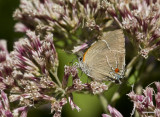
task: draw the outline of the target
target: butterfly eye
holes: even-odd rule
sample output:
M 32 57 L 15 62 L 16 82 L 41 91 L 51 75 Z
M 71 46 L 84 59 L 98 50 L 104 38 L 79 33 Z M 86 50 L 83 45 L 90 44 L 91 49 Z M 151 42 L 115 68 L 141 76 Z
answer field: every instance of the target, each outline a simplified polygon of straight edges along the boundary
M 81 57 L 79 57 L 79 61 L 82 61 L 84 59 Z

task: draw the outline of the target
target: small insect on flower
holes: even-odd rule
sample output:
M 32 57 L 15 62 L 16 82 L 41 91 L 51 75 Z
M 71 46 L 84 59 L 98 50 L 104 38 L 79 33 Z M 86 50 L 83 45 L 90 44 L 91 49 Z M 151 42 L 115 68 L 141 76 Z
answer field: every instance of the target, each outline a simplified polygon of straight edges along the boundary
M 99 81 L 110 80 L 115 82 L 116 83 L 121 83 L 121 79 L 125 78 L 124 77 L 125 67 L 125 39 L 122 30 L 113 30 L 115 31 L 111 31 L 103 33 L 103 34 L 97 42 L 93 43 L 89 49 L 84 53 L 83 58 L 82 60 L 79 60 L 79 66 L 82 70 L 82 71 L 95 80 Z

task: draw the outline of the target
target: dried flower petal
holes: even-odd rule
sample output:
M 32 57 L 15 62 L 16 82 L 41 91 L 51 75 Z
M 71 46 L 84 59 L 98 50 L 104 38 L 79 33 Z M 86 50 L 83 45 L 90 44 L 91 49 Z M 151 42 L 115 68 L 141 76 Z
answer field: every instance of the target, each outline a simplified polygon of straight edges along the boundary
M 158 92 L 155 96 L 156 104 L 156 106 L 159 110 L 160 108 L 160 92 Z
M 102 117 L 111 117 L 111 116 L 106 114 L 102 114 Z
M 25 106 L 23 107 L 21 107 L 13 110 L 13 114 L 14 116 L 18 116 L 20 112 L 21 112 L 21 113 L 20 117 L 27 117 L 28 108 Z
M 85 43 L 79 46 L 73 47 L 75 48 L 71 51 L 74 53 L 75 53 L 81 50 L 88 48 L 88 44 Z
M 146 106 L 153 106 L 153 101 L 152 97 L 153 95 L 153 88 L 151 88 L 147 87 L 144 91 L 144 95 L 146 96 L 146 101 L 145 99 L 146 103 Z
M 103 92 L 104 91 L 108 90 L 108 86 L 106 85 L 104 84 L 106 83 L 95 82 L 97 81 L 92 81 L 90 84 L 92 92 L 94 93 L 92 94 L 98 94 Z
M 79 112 L 81 109 L 73 102 L 71 97 L 68 97 L 69 102 L 72 109 L 72 110 L 75 109 Z
M 64 89 L 67 85 L 69 76 L 71 75 L 73 78 L 74 79 L 78 78 L 78 71 L 76 66 L 67 66 L 65 65 L 64 67 L 65 71 L 64 72 L 65 74 L 64 75 L 62 85 Z
M 62 98 L 60 101 L 56 101 L 52 103 L 51 104 L 51 112 L 52 114 L 54 110 L 55 112 L 54 117 L 60 117 L 61 115 L 62 107 L 67 103 L 67 99 L 66 98 Z
M 159 115 L 159 111 L 158 111 L 160 107 L 160 94 L 158 90 L 157 91 L 157 93 L 155 93 L 154 89 L 150 87 L 146 87 L 143 91 L 143 94 L 142 95 L 138 95 L 136 94 L 132 91 L 128 94 L 126 94 L 130 97 L 134 104 L 134 108 L 132 114 L 133 115 L 136 109 L 138 111 L 140 115 L 144 116 L 148 116 L 148 114 L 152 116 L 154 116 L 158 117 Z M 155 82 L 155 85 L 157 86 L 157 90 L 158 89 L 159 83 L 160 82 Z M 154 99 L 153 98 L 154 96 L 156 104 L 153 103 Z
M 16 32 L 26 32 L 28 29 L 24 24 L 20 23 L 16 23 L 15 27 L 14 27 Z
M 123 117 L 121 113 L 114 108 L 109 105 L 108 104 L 108 109 L 110 112 L 112 116 L 119 117 Z
M 108 104 L 108 109 L 111 115 L 111 116 L 107 114 L 102 114 L 102 117 L 123 117 L 121 113 L 117 110 L 109 105 Z
M 154 112 L 156 117 L 159 117 L 160 115 L 160 109 L 155 109 L 155 111 Z
M 79 79 L 74 79 L 73 82 L 73 86 L 74 90 L 78 90 L 79 91 L 85 88 L 87 85 L 83 84 L 81 80 Z

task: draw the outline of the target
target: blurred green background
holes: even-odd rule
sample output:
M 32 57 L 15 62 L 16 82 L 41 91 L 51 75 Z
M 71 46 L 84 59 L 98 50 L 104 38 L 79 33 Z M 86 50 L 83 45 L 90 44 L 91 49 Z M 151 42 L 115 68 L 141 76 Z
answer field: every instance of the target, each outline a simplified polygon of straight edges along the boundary
M 19 0 L 0 0 L 0 38 L 2 39 L 6 39 L 8 44 L 8 48 L 11 52 L 13 48 L 13 43 L 20 37 L 24 35 L 19 33 L 14 32 L 14 26 L 15 22 L 12 17 L 13 11 L 17 8 L 19 4 Z M 74 102 L 81 108 L 81 112 L 77 112 L 76 110 L 72 110 L 69 104 L 65 105 L 63 109 L 62 116 L 65 117 L 101 117 L 101 114 L 104 113 L 101 105 L 98 96 L 83 94 L 74 94 Z M 152 56 L 150 59 L 143 61 L 142 65 L 141 66 L 141 71 L 138 71 L 139 73 L 143 71 L 143 72 L 140 77 L 144 77 L 146 78 L 143 84 L 143 86 L 145 86 L 151 82 L 157 80 L 160 76 L 159 72 L 160 68 L 159 62 L 153 60 Z M 133 105 L 132 104 L 126 95 L 125 94 L 116 102 L 115 107 L 126 117 L 130 116 L 130 114 L 132 110 Z M 60 63 L 58 75 L 62 79 L 64 72 L 64 65 L 65 65 L 72 61 L 76 56 L 67 54 L 63 51 L 61 50 L 57 50 L 58 52 L 59 59 Z M 31 109 L 28 114 L 28 117 L 51 117 L 52 115 L 50 112 L 50 105 L 48 104 L 49 105 L 44 105 L 40 107 L 35 109 L 36 108 Z M 126 48 L 127 48 L 126 62 L 128 63 L 134 55 L 135 54 L 129 54 L 134 51 L 131 44 L 127 42 Z M 105 93 L 106 99 L 110 99 L 113 94 L 114 91 L 117 90 L 118 85 L 116 85 L 110 89 L 106 92 Z M 147 67 L 149 69 L 146 69 L 146 65 L 152 65 L 152 70 L 151 70 Z M 133 75 L 133 80 L 136 76 L 134 75 L 138 72 L 134 70 Z M 86 81 L 84 73 L 81 80 Z M 131 88 L 127 91 L 129 92 Z M 152 73 L 152 74 L 149 73 L 153 72 Z

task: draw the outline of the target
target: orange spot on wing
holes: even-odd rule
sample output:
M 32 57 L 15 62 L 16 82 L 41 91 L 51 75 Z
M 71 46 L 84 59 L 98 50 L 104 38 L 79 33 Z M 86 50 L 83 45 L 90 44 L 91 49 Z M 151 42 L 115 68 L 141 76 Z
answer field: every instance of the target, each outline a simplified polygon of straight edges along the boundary
M 115 73 L 118 73 L 119 71 L 119 69 L 117 67 L 115 70 Z
M 85 57 L 89 49 L 84 53 L 83 58 L 83 63 L 85 61 Z

